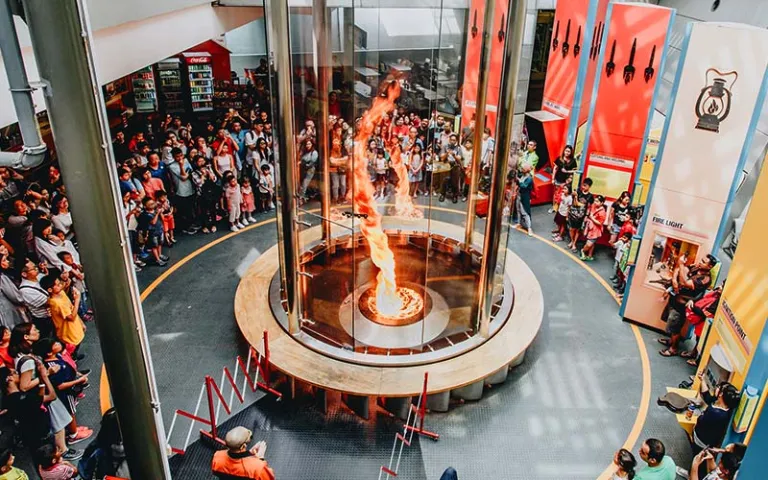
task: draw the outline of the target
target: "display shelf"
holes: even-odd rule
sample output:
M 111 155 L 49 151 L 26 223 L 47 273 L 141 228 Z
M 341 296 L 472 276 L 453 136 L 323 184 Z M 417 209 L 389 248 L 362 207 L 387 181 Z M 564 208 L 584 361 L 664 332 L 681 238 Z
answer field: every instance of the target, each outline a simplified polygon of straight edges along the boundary
M 160 94 L 161 103 L 163 110 L 167 113 L 180 113 L 185 111 L 185 104 L 182 89 L 181 62 L 176 58 L 170 58 L 160 62 L 156 65 Z
M 212 58 L 208 52 L 194 53 L 190 52 L 182 54 L 187 73 L 183 76 L 186 83 L 186 89 L 189 93 L 189 99 L 191 110 L 195 112 L 209 111 L 213 110 L 214 106 L 213 100 L 214 92 L 213 69 L 211 64 Z
M 136 106 L 136 112 L 142 113 L 149 112 L 153 112 L 157 110 L 157 98 L 154 74 L 151 67 L 146 67 L 131 75 L 131 80 Z

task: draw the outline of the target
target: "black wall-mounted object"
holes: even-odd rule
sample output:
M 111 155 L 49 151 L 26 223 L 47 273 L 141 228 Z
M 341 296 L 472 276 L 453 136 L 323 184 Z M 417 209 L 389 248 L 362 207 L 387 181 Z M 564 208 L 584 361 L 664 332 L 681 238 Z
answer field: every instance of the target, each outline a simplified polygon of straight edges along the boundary
M 570 45 L 569 40 L 571 24 L 571 20 L 569 19 L 567 24 L 565 36 L 562 46 L 562 54 L 564 58 L 566 57 L 570 50 Z
M 477 8 L 474 12 L 473 19 L 473 24 L 471 28 L 471 35 L 474 39 L 478 34 L 477 19 L 478 13 Z
M 636 69 L 634 65 L 635 56 L 636 54 L 637 40 L 638 39 L 634 38 L 630 53 L 629 62 L 624 68 L 623 73 L 624 84 L 628 84 L 633 81 Z
M 574 58 L 578 56 L 581 50 L 581 40 L 582 28 L 580 25 L 578 28 L 576 41 L 573 52 L 574 54 Z
M 499 30 L 497 34 L 499 42 L 503 42 L 505 37 L 505 28 L 506 24 L 505 20 L 505 16 L 503 13 L 502 16 Z
M 644 71 L 644 79 L 647 84 L 653 77 L 655 73 L 655 70 L 653 66 L 655 58 L 656 49 L 656 45 L 654 45 L 650 56 L 649 61 L 648 67 Z
M 553 36 L 552 47 L 552 51 L 556 51 L 559 44 L 559 33 L 560 23 L 559 19 L 556 23 L 555 32 Z
M 606 77 L 609 78 L 611 77 L 615 70 L 615 62 L 616 40 L 614 39 L 612 46 L 609 60 L 606 64 L 605 70 L 606 72 Z

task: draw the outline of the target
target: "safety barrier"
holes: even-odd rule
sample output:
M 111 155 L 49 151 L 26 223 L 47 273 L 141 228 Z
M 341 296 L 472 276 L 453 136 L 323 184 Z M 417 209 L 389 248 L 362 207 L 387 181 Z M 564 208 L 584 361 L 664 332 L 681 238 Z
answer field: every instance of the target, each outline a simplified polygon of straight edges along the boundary
M 280 399 L 282 394 L 271 387 L 271 367 L 269 356 L 268 331 L 263 332 L 263 355 L 256 351 L 253 347 L 249 347 L 248 355 L 246 361 L 239 355 L 235 358 L 234 375 L 226 365 L 222 370 L 221 379 L 218 383 L 209 375 L 205 376 L 196 404 L 194 411 L 190 412 L 179 409 L 175 410 L 171 424 L 167 434 L 168 448 L 170 454 L 185 455 L 196 422 L 203 424 L 206 428 L 200 430 L 201 438 L 207 439 L 219 445 L 224 445 L 224 441 L 218 436 L 218 426 L 221 422 L 220 409 L 223 407 L 227 415 L 232 415 L 235 395 L 240 405 L 246 405 L 247 386 L 253 394 L 258 390 L 274 395 Z M 192 420 L 182 446 L 178 448 L 171 445 L 171 438 L 179 416 Z M 207 419 L 200 415 L 200 411 L 204 395 L 207 403 Z M 227 383 L 230 387 L 229 401 L 226 400 L 222 390 Z M 241 371 L 244 377 L 242 387 L 238 388 L 238 375 Z
M 403 451 L 405 446 L 410 447 L 414 434 L 422 435 L 437 441 L 439 438 L 439 434 L 424 429 L 424 421 L 426 414 L 428 372 L 425 371 L 424 378 L 423 388 L 416 405 L 411 404 L 407 416 L 402 432 L 396 434 L 388 465 L 380 467 L 378 480 L 382 480 L 382 474 L 387 479 L 398 476 L 399 467 Z M 397 458 L 394 457 L 397 451 Z

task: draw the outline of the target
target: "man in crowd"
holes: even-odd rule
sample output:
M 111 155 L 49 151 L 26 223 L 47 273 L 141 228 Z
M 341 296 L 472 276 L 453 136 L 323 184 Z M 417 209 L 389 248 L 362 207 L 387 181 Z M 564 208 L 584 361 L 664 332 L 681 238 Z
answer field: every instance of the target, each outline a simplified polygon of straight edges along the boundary
M 215 452 L 212 463 L 212 473 L 220 480 L 275 480 L 275 474 L 264 459 L 266 448 L 266 442 L 260 441 L 249 450 L 248 447 L 252 440 L 252 432 L 244 427 L 238 426 L 229 431 L 224 439 L 228 449 Z
M 126 141 L 124 131 L 118 131 L 115 136 L 112 145 L 116 161 L 120 163 L 131 156 L 132 154 Z
M 536 152 L 537 144 L 536 140 L 530 140 L 527 144 L 526 150 L 520 158 L 518 165 L 518 169 L 520 169 L 525 165 L 531 165 L 531 171 L 535 172 L 539 161 L 539 157 Z
M 659 352 L 664 356 L 674 356 L 678 354 L 679 341 L 683 338 L 681 333 L 686 321 L 685 311 L 687 303 L 697 300 L 703 296 L 712 283 L 711 269 L 719 262 L 713 255 L 707 254 L 697 264 L 690 268 L 686 275 L 673 275 L 672 286 L 674 293 L 669 297 L 666 308 L 667 314 L 667 323 L 666 330 L 670 338 L 661 338 L 657 341 L 669 347 Z
M 460 184 L 462 172 L 462 160 L 460 148 L 458 141 L 458 137 L 454 132 L 448 136 L 448 140 L 444 143 L 440 155 L 441 162 L 447 162 L 451 168 L 449 176 L 443 182 L 439 202 L 445 201 L 447 195 L 451 195 L 453 204 L 458 203 L 458 199 L 460 188 Z M 450 130 L 450 126 L 447 124 L 448 130 Z
M 671 457 L 667 456 L 664 444 L 659 439 L 649 438 L 642 445 L 639 452 L 641 458 L 647 465 L 638 471 L 633 480 L 675 480 L 677 475 L 675 463 Z
M 172 154 L 174 161 L 170 164 L 168 168 L 175 192 L 174 203 L 177 213 L 177 224 L 178 228 L 188 234 L 192 234 L 196 233 L 197 229 L 194 225 L 194 204 L 196 191 L 192 179 L 192 169 L 183 153 L 180 149 L 174 148 Z
M 31 321 L 38 329 L 42 338 L 51 337 L 54 331 L 54 327 L 48 306 L 49 297 L 47 291 L 39 284 L 40 274 L 40 268 L 31 260 L 27 258 L 21 273 L 21 280 L 19 288 L 21 295 L 31 317 Z
M 703 381 L 703 370 L 699 374 L 701 395 L 705 402 L 709 405 L 697 419 L 692 438 L 693 442 L 692 447 L 695 455 L 705 449 L 713 447 L 720 447 L 727 431 L 730 419 L 734 409 L 738 407 L 740 400 L 740 392 L 732 384 L 725 382 L 717 386 L 713 392 L 709 392 L 707 382 Z

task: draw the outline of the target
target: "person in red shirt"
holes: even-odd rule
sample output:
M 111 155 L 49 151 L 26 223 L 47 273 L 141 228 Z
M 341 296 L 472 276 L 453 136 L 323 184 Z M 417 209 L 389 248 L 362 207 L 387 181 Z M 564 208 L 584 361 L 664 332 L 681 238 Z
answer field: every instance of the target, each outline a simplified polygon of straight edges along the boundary
M 14 369 L 14 359 L 10 355 L 8 351 L 10 340 L 11 332 L 9 328 L 4 326 L 0 326 L 0 360 L 5 367 L 10 369 Z
M 597 195 L 593 203 L 589 209 L 589 212 L 585 221 L 584 228 L 585 235 L 587 240 L 581 251 L 581 260 L 586 261 L 592 261 L 595 245 L 597 241 L 602 235 L 607 213 L 604 203 L 606 199 L 601 195 Z

